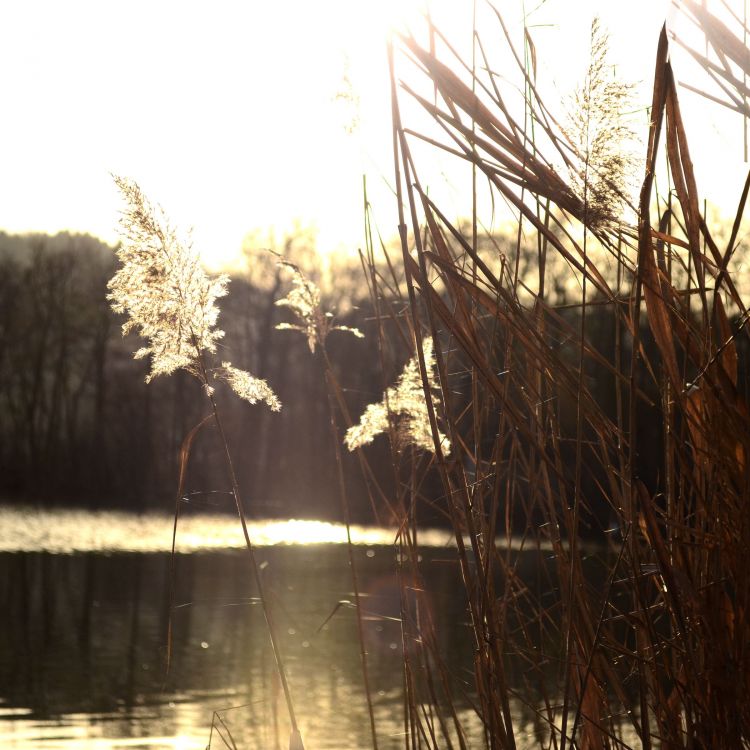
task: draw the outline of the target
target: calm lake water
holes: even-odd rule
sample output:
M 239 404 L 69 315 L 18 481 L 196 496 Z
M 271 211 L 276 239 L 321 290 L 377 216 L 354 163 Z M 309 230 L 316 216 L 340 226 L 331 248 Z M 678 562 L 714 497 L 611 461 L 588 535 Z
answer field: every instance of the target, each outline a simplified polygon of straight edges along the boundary
M 63 511 L 46 513 L 0 509 L 0 747 L 16 750 L 71 750 L 75 748 L 206 748 L 215 711 L 220 714 L 240 749 L 288 748 L 288 723 L 260 606 L 256 602 L 238 521 L 230 517 L 194 517 L 180 521 L 174 579 L 176 605 L 172 612 L 173 647 L 170 671 L 165 668 L 170 592 L 171 517 Z M 353 599 L 343 527 L 315 522 L 255 522 L 251 529 L 279 628 L 302 733 L 308 750 L 371 748 L 353 610 L 345 605 L 323 626 L 340 601 Z M 393 530 L 355 529 L 356 559 L 367 611 L 366 638 L 381 748 L 403 748 L 401 639 Z M 452 675 L 471 684 L 471 649 L 454 550 L 447 533 L 422 534 L 422 569 L 432 595 L 431 608 Z M 535 747 L 533 722 L 518 705 L 519 724 L 528 726 L 528 747 Z M 470 732 L 479 732 L 467 696 L 461 713 Z M 227 747 L 215 734 L 211 747 Z

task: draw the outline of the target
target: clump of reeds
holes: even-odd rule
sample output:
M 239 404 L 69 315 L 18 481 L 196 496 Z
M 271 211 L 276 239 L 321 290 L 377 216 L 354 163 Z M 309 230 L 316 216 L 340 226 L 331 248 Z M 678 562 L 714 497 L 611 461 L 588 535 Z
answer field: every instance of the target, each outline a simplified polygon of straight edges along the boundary
M 517 709 L 523 703 L 534 715 L 536 742 L 547 747 L 743 747 L 750 743 L 750 669 L 747 646 L 750 641 L 750 521 L 744 505 L 750 493 L 750 412 L 738 341 L 744 337 L 748 311 L 731 271 L 748 190 L 741 195 L 729 245 L 719 248 L 702 213 L 665 32 L 659 37 L 645 164 L 635 226 L 628 226 L 624 209 L 628 128 L 618 120 L 626 92 L 604 75 L 604 37 L 594 25 L 592 66 L 579 98 L 578 126 L 562 129 L 538 93 L 533 73 L 514 49 L 500 14 L 491 10 L 522 74 L 531 130 L 514 120 L 478 34 L 474 67 L 455 57 L 452 67 L 435 50 L 455 55 L 438 28 L 430 27 L 430 51 L 408 37 L 402 47 L 436 92 L 432 101 L 403 86 L 435 120 L 435 133 L 415 132 L 402 122 L 395 78 L 393 83 L 395 163 L 410 331 L 427 330 L 433 339 L 446 433 L 451 437 L 451 457 L 442 452 L 433 409 L 428 414 L 437 470 L 444 490 L 439 506 L 454 528 L 475 660 L 470 700 L 483 727 L 486 747 L 515 747 L 521 732 Z M 524 253 L 522 234 L 533 236 L 540 268 L 536 286 L 519 276 L 517 264 L 486 252 L 493 235 L 481 238 L 482 216 L 472 216 L 473 237 L 447 219 L 422 185 L 410 145 L 414 137 L 468 162 L 496 201 L 503 199 L 515 210 L 519 227 L 516 260 Z M 429 718 L 423 703 L 436 702 L 435 675 L 444 701 L 460 682 L 446 675 L 433 625 L 413 618 L 405 605 L 403 628 L 416 641 L 425 672 L 419 678 L 405 653 L 405 747 L 467 747 L 455 700 L 436 718 Z M 556 308 L 544 271 L 557 256 L 584 296 Z M 540 571 L 536 589 L 520 577 L 516 549 L 540 554 Z M 666 200 L 653 191 L 658 157 L 666 151 L 672 195 Z M 370 255 L 369 276 L 381 325 L 389 301 Z M 707 29 L 726 57 L 743 64 L 735 39 L 720 34 L 714 23 Z M 406 485 L 408 502 L 419 503 L 424 462 Z M 419 362 L 426 404 L 433 397 L 426 351 Z M 415 537 L 419 523 L 404 503 L 403 529 Z M 418 572 L 418 546 L 404 545 L 408 563 Z M 523 690 L 508 674 L 523 663 Z M 602 263 L 590 250 L 594 242 L 604 250 Z M 395 440 L 394 454 L 404 456 L 404 446 Z

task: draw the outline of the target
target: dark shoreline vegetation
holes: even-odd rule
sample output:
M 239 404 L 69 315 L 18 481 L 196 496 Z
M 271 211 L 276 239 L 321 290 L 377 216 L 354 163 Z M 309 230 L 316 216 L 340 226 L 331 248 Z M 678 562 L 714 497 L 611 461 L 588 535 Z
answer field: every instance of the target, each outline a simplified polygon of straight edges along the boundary
M 198 385 L 184 372 L 146 384 L 147 362 L 133 360 L 132 354 L 140 345 L 136 336 L 121 338 L 121 318 L 113 313 L 106 298 L 107 284 L 115 268 L 114 249 L 89 236 L 61 235 L 0 236 L 0 370 L 3 376 L 0 388 L 0 495 L 4 501 L 143 511 L 173 509 L 180 446 L 187 431 L 203 417 Z M 314 517 L 337 520 L 334 471 L 319 471 L 333 462 L 323 385 L 309 363 L 306 343 L 273 328 L 287 316 L 274 303 L 286 294 L 290 286 L 270 254 L 260 249 L 248 257 L 249 273 L 232 279 L 230 295 L 222 301 L 221 321 L 238 364 L 273 382 L 286 408 L 270 419 L 235 404 L 228 413 L 228 432 L 242 449 L 237 472 L 254 497 L 253 514 L 262 517 Z M 381 379 L 376 352 L 343 336 L 330 344 L 335 362 L 357 362 L 345 374 L 354 409 L 381 395 Z M 210 435 L 193 447 L 188 484 L 195 493 L 230 490 L 214 456 L 220 445 Z M 340 321 L 363 326 L 366 309 L 351 309 L 362 302 L 361 268 L 357 261 L 336 268 L 336 289 L 325 305 L 348 310 Z M 304 265 L 313 279 L 317 275 L 311 242 L 303 235 L 286 242 L 286 257 Z M 214 511 L 234 508 L 227 497 L 196 494 L 190 502 Z M 361 484 L 359 469 L 350 472 L 350 481 Z M 370 520 L 365 507 L 356 514 L 360 520 Z
M 250 280 L 234 279 L 217 324 L 215 303 L 225 294 L 223 279 L 210 279 L 135 183 L 116 177 L 126 205 L 110 301 L 146 342 L 147 359 L 130 362 L 135 339 L 119 342 L 105 292 L 113 270 L 112 251 L 87 238 L 3 238 L 2 307 L 0 343 L 3 491 L 22 497 L 110 497 L 139 507 L 180 505 L 236 508 L 246 538 L 246 573 L 261 606 L 291 729 L 290 750 L 303 748 L 284 652 L 244 514 L 313 516 L 393 525 L 396 554 L 404 748 L 520 747 L 519 700 L 534 718 L 534 743 L 551 748 L 737 748 L 750 746 L 750 439 L 748 311 L 740 285 L 746 252 L 742 225 L 750 176 L 731 228 L 711 227 L 696 184 L 665 28 L 656 48 L 653 96 L 640 169 L 628 158 L 627 87 L 612 79 L 606 60 L 606 37 L 595 22 L 591 32 L 591 62 L 570 122 L 561 126 L 537 93 L 534 67 L 514 50 L 500 15 L 490 8 L 485 27 L 505 38 L 520 72 L 524 121 L 516 122 L 478 34 L 472 66 L 458 59 L 437 28 L 429 27 L 429 50 L 408 37 L 392 53 L 416 78 L 400 88 L 392 67 L 395 186 L 399 209 L 399 246 L 376 246 L 371 209 L 365 196 L 366 239 L 359 268 L 337 270 L 331 291 L 320 294 L 306 248 L 289 243 L 277 255 L 254 253 Z M 424 148 L 451 154 L 472 172 L 472 189 L 512 205 L 518 219 L 515 238 L 486 231 L 477 212 L 461 226 L 446 217 L 418 178 Z M 471 670 L 452 674 L 430 600 L 434 594 L 419 544 L 421 529 L 438 522 L 451 528 Z M 373 749 L 379 742 L 360 568 L 351 540 L 347 547 L 352 599 L 340 603 L 356 623 L 362 687 Z M 715 48 L 750 73 L 741 42 L 705 11 L 690 5 Z M 404 98 L 422 105 L 432 131 L 414 131 L 400 120 Z M 518 547 L 540 559 L 533 584 L 520 571 Z M 481 727 L 481 739 L 467 740 L 466 704 Z M 627 183 L 630 169 L 640 189 L 637 207 L 629 205 Z M 210 743 L 233 745 L 218 717 Z M 356 279 L 353 298 L 335 297 L 344 279 Z M 666 163 L 668 193 L 657 191 L 656 172 Z M 537 55 L 527 31 L 525 58 Z M 274 332 L 278 322 L 304 336 Z M 726 73 L 725 87 L 740 85 Z
M 179 465 L 179 449 L 187 431 L 203 417 L 195 381 L 185 372 L 146 384 L 147 363 L 131 358 L 139 343 L 135 337 L 121 338 L 119 317 L 112 312 L 106 298 L 108 281 L 115 268 L 115 249 L 88 235 L 0 235 L 0 307 L 2 316 L 0 373 L 0 497 L 8 504 L 172 512 Z M 235 405 L 229 413 L 231 441 L 243 447 L 238 473 L 253 497 L 251 516 L 261 518 L 301 517 L 340 521 L 340 510 L 331 500 L 336 491 L 335 472 L 319 470 L 333 465 L 325 390 L 311 365 L 305 342 L 274 329 L 287 315 L 274 303 L 285 296 L 290 286 L 270 255 L 261 250 L 250 255 L 251 272 L 233 274 L 229 294 L 221 303 L 221 321 L 240 364 L 275 384 L 284 407 L 279 414 L 262 416 Z M 393 381 L 408 353 L 405 343 L 396 341 L 389 375 L 383 376 L 377 351 L 360 341 L 335 336 L 328 345 L 352 414 L 359 414 Z M 594 301 L 588 322 L 587 341 L 598 357 L 587 365 L 586 378 L 596 401 L 612 419 L 617 409 L 613 365 L 616 357 L 612 307 Z M 234 512 L 224 474 L 217 466 L 218 442 L 209 435 L 193 447 L 186 483 L 191 493 L 186 501 L 197 510 Z M 338 261 L 335 290 L 323 295 L 323 307 L 347 311 L 336 319 L 376 336 L 376 313 L 362 280 L 359 261 Z M 393 522 L 386 511 L 375 519 L 355 457 L 345 454 L 346 481 L 351 487 L 353 520 L 362 523 Z M 603 493 L 597 491 L 597 478 L 589 475 L 592 520 L 583 527 L 584 537 L 601 540 L 612 519 Z M 659 441 L 658 387 L 646 379 L 638 427 L 643 436 Z M 440 503 L 441 488 L 436 476 L 426 476 L 423 490 L 424 520 L 440 526 L 450 526 L 445 513 L 431 507 Z M 638 456 L 638 474 L 655 493 L 660 491 L 659 442 L 652 449 Z M 370 450 L 369 463 L 393 495 L 387 438 L 381 436 Z M 289 259 L 303 264 L 312 279 L 319 276 L 313 249 L 303 234 L 298 250 L 292 237 L 287 245 Z M 558 313 L 569 333 L 580 327 L 580 306 L 567 303 L 564 290 L 557 289 Z M 565 438 L 575 439 L 575 399 L 564 391 L 559 397 Z M 471 372 L 466 368 L 450 375 L 450 390 L 464 405 L 470 400 Z M 747 388 L 749 339 L 744 327 L 735 338 L 741 382 Z M 549 340 L 563 361 L 573 361 L 576 348 L 558 334 Z M 645 350 L 654 356 L 654 343 L 647 321 L 642 321 L 640 337 Z M 391 299 L 389 306 L 393 316 L 403 309 L 404 299 Z M 511 250 L 513 239 L 497 237 L 493 241 Z M 497 330 L 495 347 L 503 346 L 503 331 Z M 266 280 L 260 288 L 252 283 L 259 278 Z

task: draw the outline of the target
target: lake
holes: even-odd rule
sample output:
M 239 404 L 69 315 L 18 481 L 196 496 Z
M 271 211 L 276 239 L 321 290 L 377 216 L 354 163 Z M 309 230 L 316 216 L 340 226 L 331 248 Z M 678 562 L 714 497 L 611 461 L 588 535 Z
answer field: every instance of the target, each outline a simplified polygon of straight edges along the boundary
M 170 574 L 172 517 L 74 511 L 41 512 L 0 507 L 0 746 L 17 750 L 53 750 L 128 748 L 172 748 L 184 750 L 233 747 L 211 728 L 215 711 L 221 719 L 220 732 L 240 749 L 288 748 L 288 720 L 261 609 L 257 603 L 238 521 L 229 516 L 193 516 L 180 520 L 174 574 Z M 311 521 L 252 522 L 250 529 L 279 630 L 306 750 L 371 747 L 353 609 L 345 603 L 353 598 L 343 526 Z M 365 630 L 380 748 L 404 747 L 400 598 L 393 529 L 354 528 L 355 554 L 366 614 Z M 455 553 L 449 533 L 423 532 L 421 569 L 431 593 L 430 608 L 456 689 L 460 717 L 478 742 L 480 727 L 470 707 L 472 650 Z M 514 710 L 528 747 L 537 746 L 533 714 L 519 703 Z M 174 584 L 171 665 L 166 669 L 171 580 Z

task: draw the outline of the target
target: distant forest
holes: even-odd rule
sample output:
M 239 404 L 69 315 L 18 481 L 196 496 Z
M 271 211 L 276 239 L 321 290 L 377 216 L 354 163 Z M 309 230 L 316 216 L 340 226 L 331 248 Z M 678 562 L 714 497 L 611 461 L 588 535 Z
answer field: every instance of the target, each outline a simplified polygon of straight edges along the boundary
M 114 249 L 92 237 L 70 234 L 13 236 L 0 234 L 0 501 L 99 508 L 173 509 L 181 443 L 189 431 L 205 416 L 206 404 L 196 380 L 183 372 L 145 384 L 149 363 L 131 356 L 141 345 L 137 337 L 122 338 L 120 322 L 107 301 L 107 283 L 115 269 Z M 321 364 L 310 352 L 304 337 L 274 327 L 289 316 L 273 303 L 287 293 L 291 280 L 268 251 L 249 253 L 247 272 L 232 278 L 218 325 L 226 332 L 220 356 L 268 381 L 284 404 L 280 414 L 239 401 L 230 391 L 216 393 L 224 407 L 240 479 L 253 515 L 339 519 L 334 460 Z M 381 398 L 384 385 L 375 339 L 332 334 L 329 349 L 354 415 L 359 415 L 366 404 Z M 207 429 L 194 444 L 187 485 L 187 503 L 232 509 L 222 461 L 217 459 L 218 438 Z M 343 311 L 338 321 L 368 331 L 366 308 L 361 307 L 362 271 L 356 258 L 335 267 L 336 291 L 326 293 L 326 309 Z M 317 279 L 312 248 L 304 236 L 289 240 L 279 250 Z M 347 455 L 355 514 L 361 520 L 372 518 L 356 460 Z M 386 441 L 374 447 L 373 460 L 389 456 Z M 409 356 L 405 345 L 400 364 Z
M 59 506 L 171 511 L 174 507 L 181 441 L 208 412 L 197 381 L 183 371 L 145 384 L 149 362 L 132 358 L 141 344 L 137 336 L 121 337 L 121 323 L 107 302 L 107 283 L 115 269 L 114 249 L 92 237 L 70 234 L 13 236 L 0 234 L 0 502 Z M 275 329 L 289 314 L 274 303 L 287 294 L 292 280 L 270 252 L 260 249 L 246 252 L 246 271 L 233 277 L 221 306 L 220 328 L 226 332 L 220 356 L 268 381 L 283 403 L 280 414 L 240 401 L 227 388 L 219 391 L 239 476 L 254 517 L 297 517 L 341 520 L 321 355 L 311 355 L 303 335 Z M 334 332 L 329 341 L 330 354 L 354 421 L 369 403 L 379 400 L 411 355 L 409 340 L 393 325 L 407 302 L 395 291 L 385 323 L 384 352 L 379 350 L 377 325 L 364 274 L 357 259 L 339 260 L 323 280 L 312 241 L 304 233 L 276 248 L 321 285 L 324 309 L 335 311 L 337 322 L 363 330 L 365 340 Z M 190 459 L 184 502 L 197 508 L 232 509 L 217 435 L 208 428 L 195 441 Z M 595 304 L 587 323 L 587 338 L 598 355 L 587 367 L 587 386 L 614 419 L 617 406 L 611 364 L 616 354 L 612 306 Z M 660 487 L 659 444 L 660 396 L 653 382 L 640 383 L 646 396 L 639 406 L 639 432 L 653 449 L 639 457 L 640 477 L 657 493 Z M 566 301 L 561 274 L 552 279 L 556 290 L 555 324 L 548 327 L 549 344 L 571 368 L 579 355 L 564 332 L 578 327 L 579 309 Z M 357 457 L 345 451 L 345 472 L 354 521 L 389 521 L 382 503 L 375 515 Z M 388 497 L 408 479 L 408 467 L 393 468 L 387 438 L 380 437 L 364 449 L 375 476 Z M 444 505 L 436 472 L 430 472 L 420 488 L 426 500 L 424 515 L 439 523 Z M 591 468 L 585 489 L 597 528 L 607 527 L 607 512 L 598 500 L 600 476 Z M 561 438 L 563 446 L 575 436 L 575 404 L 560 392 Z M 458 360 L 451 369 L 451 393 L 470 401 L 470 379 Z M 504 332 L 498 328 L 496 354 L 498 373 L 514 366 L 513 352 L 503 345 Z M 741 384 L 747 385 L 748 339 L 743 332 L 737 339 Z M 653 339 L 644 320 L 640 340 L 652 351 Z M 466 466 L 469 481 L 474 467 Z

